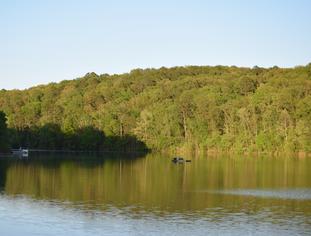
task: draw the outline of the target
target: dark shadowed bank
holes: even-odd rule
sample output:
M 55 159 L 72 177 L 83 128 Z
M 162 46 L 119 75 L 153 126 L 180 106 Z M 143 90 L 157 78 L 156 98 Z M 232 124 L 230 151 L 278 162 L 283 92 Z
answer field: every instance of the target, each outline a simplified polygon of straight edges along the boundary
M 5 114 L 4 112 L 0 112 L 0 123 L 1 127 L 0 132 L 0 152 L 3 155 L 10 152 L 10 148 L 17 149 L 22 147 L 30 149 L 31 152 L 46 153 L 70 153 L 74 151 L 76 153 L 91 153 L 95 154 L 101 152 L 126 152 L 130 153 L 137 152 L 146 153 L 150 151 L 143 142 L 136 139 L 136 137 L 130 135 L 118 136 L 106 136 L 103 131 L 101 131 L 91 126 L 84 127 L 76 130 L 74 132 L 66 133 L 62 131 L 59 125 L 49 123 L 42 126 L 27 127 L 27 128 L 19 130 L 12 128 L 7 129 Z
M 188 150 L 207 152 L 216 151 L 241 152 L 305 152 L 311 152 L 311 64 L 292 68 L 259 68 L 244 68 L 221 66 L 197 66 L 151 69 L 137 69 L 125 74 L 113 75 L 89 73 L 78 79 L 34 87 L 26 90 L 0 91 L 0 109 L 7 115 L 8 139 L 12 147 L 24 146 L 30 148 L 72 150 L 120 150 L 129 151 L 145 149 L 156 150 L 170 150 L 181 152 Z
M 7 122 L 6 116 L 4 112 L 2 111 L 0 111 L 0 154 L 3 153 L 8 153 L 9 151 L 9 144 L 10 144 L 9 140 L 7 124 L 6 122 Z
M 11 146 L 14 148 L 25 147 L 43 152 L 54 151 L 60 151 L 95 152 L 104 152 L 102 151 L 111 152 L 147 152 L 149 151 L 145 144 L 137 139 L 136 137 L 130 135 L 118 136 L 106 136 L 103 131 L 101 131 L 93 127 L 89 126 L 78 129 L 73 132 L 67 133 L 63 132 L 58 124 L 46 124 L 41 127 L 37 127 L 20 130 L 11 129 L 9 130 Z

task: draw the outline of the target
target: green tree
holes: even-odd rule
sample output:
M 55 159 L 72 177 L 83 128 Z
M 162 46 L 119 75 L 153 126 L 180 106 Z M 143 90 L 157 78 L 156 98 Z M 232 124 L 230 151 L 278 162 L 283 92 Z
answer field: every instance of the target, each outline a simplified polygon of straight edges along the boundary
M 74 80 L 40 86 L 24 90 L 0 91 L 0 107 L 6 114 L 9 136 L 13 146 L 29 146 L 42 148 L 81 149 L 110 149 L 120 146 L 126 151 L 140 146 L 139 141 L 143 142 L 150 148 L 157 150 L 169 148 L 178 150 L 188 146 L 202 149 L 219 149 L 237 152 L 256 151 L 311 151 L 310 121 L 311 93 L 310 64 L 293 68 L 244 68 L 221 66 L 193 66 L 153 69 L 137 69 L 121 75 L 113 75 L 89 73 L 82 77 Z
M 6 121 L 7 121 L 5 113 L 2 111 L 0 111 L 0 152 L 7 152 L 8 150 L 8 131 Z

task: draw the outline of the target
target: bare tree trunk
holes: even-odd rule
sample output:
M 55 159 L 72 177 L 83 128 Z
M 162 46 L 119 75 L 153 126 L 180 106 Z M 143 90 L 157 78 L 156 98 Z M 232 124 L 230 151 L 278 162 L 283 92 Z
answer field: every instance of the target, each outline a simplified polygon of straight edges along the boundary
M 186 117 L 184 112 L 182 112 L 183 120 L 184 135 L 184 138 L 187 139 L 187 130 Z
M 120 133 L 120 137 L 123 137 L 123 126 L 121 121 L 120 123 L 120 129 L 119 127 Z

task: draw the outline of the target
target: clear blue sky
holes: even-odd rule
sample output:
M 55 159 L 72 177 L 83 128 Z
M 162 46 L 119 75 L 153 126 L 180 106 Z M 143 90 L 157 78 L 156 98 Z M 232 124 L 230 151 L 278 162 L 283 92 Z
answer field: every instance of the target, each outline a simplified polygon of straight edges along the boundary
M 25 88 L 40 84 L 75 78 L 92 71 L 99 73 L 124 73 L 136 68 L 183 66 L 184 65 L 215 65 L 260 66 L 269 67 L 275 65 L 283 67 L 291 67 L 297 65 L 304 65 L 311 62 L 311 0 L 224 0 L 204 1 L 194 0 L 182 1 L 164 0 L 148 1 L 130 0 L 126 1 L 116 0 L 41 0 L 0 0 L 0 88 L 10 89 L 15 88 Z

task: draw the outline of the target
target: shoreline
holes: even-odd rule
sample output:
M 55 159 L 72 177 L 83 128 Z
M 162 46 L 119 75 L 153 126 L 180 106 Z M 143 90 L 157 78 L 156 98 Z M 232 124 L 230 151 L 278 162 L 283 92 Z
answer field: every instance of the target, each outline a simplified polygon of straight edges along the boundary
M 311 152 L 301 151 L 291 152 L 293 151 L 255 151 L 251 152 L 247 151 L 241 152 L 229 150 L 211 149 L 208 150 L 204 149 L 197 149 L 177 148 L 169 149 L 158 152 L 167 153 L 173 155 L 182 155 L 203 156 L 223 156 L 221 155 L 238 156 L 236 155 L 248 157 L 249 156 L 271 156 L 275 157 L 286 156 L 291 156 L 301 158 L 311 157 Z
M 241 152 L 218 150 L 214 149 L 206 150 L 191 150 L 183 148 L 182 149 L 177 148 L 173 149 L 154 150 L 136 151 L 119 151 L 115 150 L 105 151 L 78 150 L 58 150 L 36 149 L 28 149 L 30 153 L 35 155 L 42 154 L 53 154 L 68 155 L 72 154 L 83 155 L 83 154 L 88 155 L 113 154 L 118 154 L 139 155 L 137 154 L 146 155 L 152 153 L 160 153 L 169 155 L 170 157 L 178 155 L 183 156 L 191 156 L 195 157 L 202 156 L 206 157 L 211 156 L 236 156 L 253 157 L 266 156 L 279 157 L 284 156 L 288 157 L 293 156 L 291 157 L 306 158 L 311 157 L 311 153 L 303 151 L 293 152 L 283 152 L 279 151 L 267 152 L 247 152 L 239 153 Z M 0 153 L 0 158 L 9 158 L 16 157 L 12 153 Z

